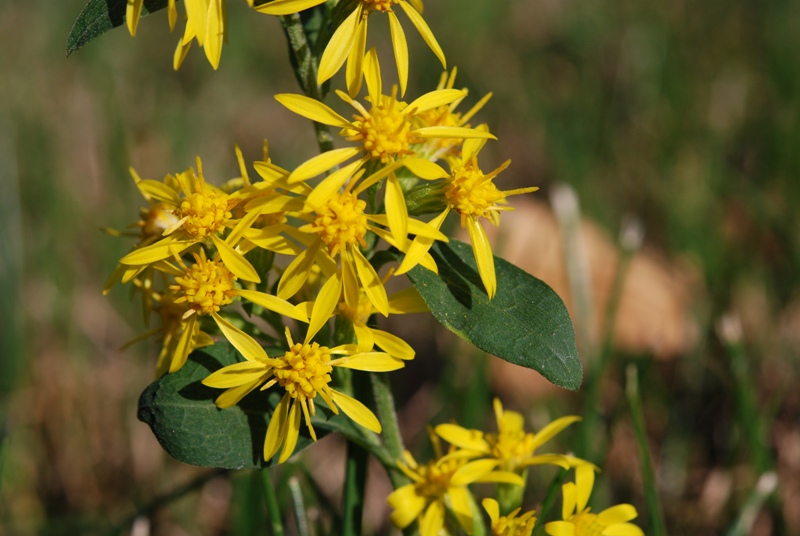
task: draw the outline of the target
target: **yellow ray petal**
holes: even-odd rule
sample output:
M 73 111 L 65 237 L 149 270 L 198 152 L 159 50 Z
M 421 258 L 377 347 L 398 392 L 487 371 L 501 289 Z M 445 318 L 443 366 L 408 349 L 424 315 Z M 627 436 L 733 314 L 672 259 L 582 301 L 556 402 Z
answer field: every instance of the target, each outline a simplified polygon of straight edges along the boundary
M 299 94 L 276 94 L 275 99 L 290 110 L 302 116 L 322 124 L 344 128 L 351 127 L 350 122 L 342 117 L 326 105 L 319 101 Z
M 306 200 L 306 206 L 312 209 L 315 209 L 326 204 L 335 193 L 352 177 L 355 172 L 363 163 L 359 160 L 348 165 L 332 173 L 320 182 L 308 196 Z
M 169 203 L 175 206 L 181 203 L 179 193 L 162 182 L 148 179 L 140 180 L 135 184 L 145 198 Z
M 277 452 L 286 435 L 286 429 L 288 421 L 288 416 L 289 404 L 293 400 L 287 392 L 281 399 L 274 411 L 270 419 L 265 439 L 263 453 L 265 460 L 270 460 Z
M 436 228 L 435 224 L 427 223 L 412 218 L 408 218 L 408 233 L 415 235 L 442 241 L 447 242 L 449 241 L 448 237 Z M 390 226 L 388 216 L 381 214 L 377 214 L 373 215 L 367 215 L 367 219 L 375 223 L 389 227 Z
M 301 412 L 298 408 L 299 403 L 297 399 L 295 399 L 290 408 L 287 421 L 286 432 L 282 450 L 279 459 L 279 463 L 283 463 L 293 454 L 299 434 L 299 430 L 301 422 Z
M 168 5 L 168 19 L 169 23 L 170 31 L 174 30 L 175 25 L 177 21 L 177 13 L 176 0 L 169 0 Z
M 390 314 L 397 314 L 420 313 L 427 312 L 430 310 L 422 298 L 414 287 L 410 287 L 395 293 L 388 298 Z
M 215 404 L 220 408 L 223 409 L 231 407 L 237 404 L 243 398 L 257 387 L 261 382 L 260 378 L 249 383 L 239 386 L 230 388 L 225 391 L 215 400 Z
M 367 85 L 370 101 L 375 105 L 379 104 L 382 94 L 382 81 L 376 48 L 372 47 L 366 54 L 363 67 L 365 80 Z
M 469 484 L 486 475 L 491 472 L 500 462 L 492 459 L 482 459 L 470 462 L 459 468 L 453 475 L 450 482 L 454 486 L 460 486 Z
M 436 500 L 430 504 L 420 523 L 420 532 L 421 536 L 438 536 L 440 533 L 444 525 L 444 518 L 445 516 L 444 507 L 441 501 Z
M 637 517 L 637 511 L 631 504 L 621 504 L 606 509 L 599 513 L 598 516 L 600 523 L 604 525 L 611 525 L 631 521 Z
M 564 521 L 555 521 L 553 522 L 548 522 L 545 526 L 546 533 L 551 536 L 575 536 L 575 526 L 573 523 Z
M 425 498 L 417 494 L 414 484 L 408 484 L 397 489 L 391 493 L 387 499 L 387 503 L 394 509 L 390 516 L 391 523 L 398 528 L 403 529 L 412 523 L 419 515 L 423 510 L 427 502 Z
M 332 365 L 351 369 L 372 372 L 386 372 L 402 369 L 405 365 L 403 361 L 395 358 L 386 353 L 380 352 L 366 352 L 337 359 L 331 362 Z
M 191 39 L 187 41 L 184 39 L 179 41 L 173 56 L 173 70 L 178 71 L 186 57 L 190 48 L 191 48 L 192 41 Z M 189 26 L 187 24 L 186 32 L 190 31 L 189 30 Z
M 462 148 L 462 154 L 461 159 L 462 163 L 468 162 L 471 158 L 473 156 L 478 154 L 485 144 L 487 140 L 484 138 L 472 138 L 464 141 Z
M 450 174 L 437 164 L 426 159 L 420 158 L 410 157 L 402 160 L 403 167 L 405 167 L 415 175 L 421 179 L 426 180 L 434 180 L 442 178 L 446 178 L 450 176 Z
M 409 62 L 408 53 L 408 48 L 405 34 L 401 26 L 397 17 L 393 11 L 388 12 L 390 27 L 391 37 L 398 74 L 398 78 L 400 86 L 400 93 L 401 97 L 405 94 L 408 77 L 408 66 Z
M 409 224 L 408 212 L 403 192 L 400 184 L 394 173 L 391 173 L 386 183 L 385 200 L 385 208 L 390 230 L 397 242 L 401 242 L 407 239 Z
M 257 197 L 246 203 L 245 208 L 246 211 L 259 210 L 263 214 L 272 214 L 280 212 L 297 211 L 301 211 L 304 205 L 302 199 L 285 195 L 278 195 L 276 196 L 267 196 Z
M 339 70 L 352 49 L 357 37 L 357 26 L 362 17 L 362 4 L 360 1 L 357 7 L 342 23 L 335 31 L 324 51 L 319 66 L 317 81 L 320 85 L 329 79 Z
M 403 113 L 420 113 L 435 108 L 446 105 L 463 98 L 466 94 L 463 90 L 449 89 L 442 89 L 429 92 L 419 97 L 413 101 L 405 108 Z
M 443 69 L 446 69 L 446 60 L 442 50 L 430 29 L 420 14 L 410 5 L 404 0 L 400 0 L 399 4 L 425 41 L 440 61 Z
M 357 26 L 352 47 L 347 59 L 346 74 L 346 82 L 349 96 L 355 98 L 360 91 L 363 79 L 363 64 L 366 51 L 366 42 L 368 26 L 368 18 L 363 18 Z
M 240 279 L 259 283 L 261 280 L 257 272 L 250 262 L 240 253 L 223 240 L 212 234 L 212 239 L 216 247 L 220 257 L 227 268 Z
M 448 423 L 436 426 L 435 430 L 436 434 L 449 443 L 463 449 L 484 453 L 490 453 L 490 446 L 484 438 L 484 433 L 478 430 L 467 429 L 455 424 Z
M 345 301 L 348 306 L 354 310 L 358 309 L 360 298 L 360 294 L 358 278 L 352 256 L 346 251 L 342 251 L 342 277 Z
M 320 249 L 322 243 L 321 239 L 316 239 L 314 243 L 305 250 L 292 261 L 286 269 L 278 284 L 278 297 L 282 299 L 287 299 L 295 295 L 304 284 L 314 263 L 315 258 Z
M 255 10 L 261 13 L 277 16 L 288 15 L 300 12 L 325 2 L 327 0 L 275 0 L 258 6 L 253 6 Z
M 198 329 L 197 320 L 197 315 L 192 315 L 184 321 L 183 329 L 176 345 L 169 368 L 170 373 L 178 371 L 185 363 L 189 355 L 193 348 Z
M 267 362 L 269 358 L 263 348 L 251 337 L 239 329 L 223 318 L 217 312 L 212 312 L 212 317 L 215 321 L 223 334 L 226 338 L 242 355 L 246 360 L 253 361 Z
M 417 128 L 413 133 L 423 138 L 461 138 L 465 139 L 476 138 L 497 139 L 495 136 L 487 131 L 462 127 L 436 126 Z
M 391 173 L 403 166 L 402 159 L 401 161 L 395 162 L 380 169 L 368 177 L 361 181 L 359 183 L 352 191 L 354 194 L 358 195 L 387 176 Z
M 575 512 L 577 497 L 577 489 L 574 482 L 568 482 L 562 486 L 562 518 L 567 519 Z
M 216 371 L 201 381 L 202 384 L 213 388 L 228 388 L 250 383 L 263 376 L 268 370 L 267 366 L 263 363 L 251 361 L 245 361 L 226 366 Z
M 355 147 L 335 149 L 320 154 L 308 160 L 296 168 L 289 176 L 287 180 L 287 184 L 295 184 L 312 178 L 332 169 L 343 162 L 358 155 L 362 149 Z
M 286 316 L 300 321 L 307 322 L 308 318 L 301 309 L 284 300 L 272 295 L 257 291 L 252 290 L 238 289 L 237 294 L 243 298 L 269 310 L 273 311 L 283 316 Z
M 372 332 L 374 343 L 386 352 L 392 356 L 400 359 L 407 360 L 413 359 L 415 355 L 415 351 L 407 342 L 393 334 L 373 328 Z
M 497 283 L 496 278 L 492 250 L 485 231 L 481 225 L 475 218 L 469 217 L 467 220 L 467 227 L 479 273 L 490 300 L 495 296 Z
M 583 465 L 585 466 L 580 466 L 575 469 L 575 482 L 577 487 L 576 502 L 576 508 L 582 512 L 586 507 L 593 488 L 595 476 L 594 468 L 589 465 Z
M 135 36 L 143 4 L 143 0 L 127 0 L 126 11 L 126 21 L 127 27 L 131 36 Z
M 564 416 L 548 424 L 537 433 L 535 434 L 533 443 L 531 447 L 533 449 L 537 448 L 548 441 L 568 426 L 574 423 L 582 420 L 582 418 L 578 416 Z
M 473 523 L 472 518 L 472 500 L 469 492 L 466 487 L 449 487 L 448 494 L 452 510 L 462 527 L 467 533 L 471 532 Z
M 254 223 L 262 213 L 261 210 L 264 207 L 258 207 L 258 208 L 247 213 L 236 224 L 229 235 L 225 239 L 226 243 L 232 246 L 236 246 L 239 241 L 243 236 L 246 230 L 250 229 Z
M 186 35 L 190 35 L 189 39 L 196 37 L 200 46 L 203 46 L 203 42 L 206 34 L 208 10 L 208 5 L 205 0 L 185 0 L 184 4 L 187 16 L 186 33 L 184 37 L 184 42 L 186 39 Z
M 352 256 L 356 270 L 364 291 L 376 310 L 385 316 L 388 316 L 388 300 L 385 289 L 381 280 L 377 273 L 358 248 L 352 248 Z
M 355 322 L 352 324 L 358 343 L 357 348 L 357 352 L 366 352 L 371 351 L 374 345 L 373 330 L 367 326 L 359 322 Z
M 337 275 L 328 279 L 320 290 L 314 303 L 305 342 L 309 343 L 322 327 L 332 317 L 340 299 L 342 288 L 341 280 Z
M 349 417 L 358 424 L 367 429 L 379 434 L 382 429 L 380 423 L 375 415 L 363 404 L 359 401 L 344 394 L 338 391 L 331 389 L 334 403 Z
M 297 245 L 286 238 L 263 230 L 250 229 L 246 234 L 246 240 L 251 242 L 264 249 L 286 255 L 297 255 L 302 251 Z
M 133 266 L 139 266 L 151 264 L 156 262 L 179 254 L 194 243 L 194 241 L 188 240 L 176 240 L 168 237 L 157 242 L 149 246 L 135 250 L 123 257 L 119 262 L 126 265 Z
M 568 458 L 562 455 L 554 454 L 546 454 L 544 455 L 533 456 L 524 460 L 523 461 L 522 466 L 535 465 L 545 465 L 543 464 L 557 465 L 565 469 L 569 469 L 570 467 Z
M 214 70 L 218 70 L 224 38 L 225 29 L 224 27 L 225 17 L 223 0 L 211 0 L 208 7 L 208 12 L 206 32 L 206 37 L 203 47 L 208 60 Z

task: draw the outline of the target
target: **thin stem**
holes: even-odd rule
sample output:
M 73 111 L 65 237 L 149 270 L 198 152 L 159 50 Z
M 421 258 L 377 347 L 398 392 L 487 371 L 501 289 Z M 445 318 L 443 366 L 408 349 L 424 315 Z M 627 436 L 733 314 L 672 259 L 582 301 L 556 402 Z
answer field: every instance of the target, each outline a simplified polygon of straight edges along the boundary
M 317 83 L 318 62 L 311 49 L 299 13 L 279 17 L 290 45 L 292 62 L 298 82 L 306 95 L 321 102 L 324 97 L 322 89 Z M 321 123 L 313 122 L 320 151 L 325 152 L 333 149 L 333 139 L 327 126 Z
M 284 531 L 282 520 L 282 516 L 278 502 L 277 497 L 271 477 L 271 472 L 267 469 L 262 469 L 261 474 L 262 483 L 266 505 L 273 536 L 284 536 Z
M 630 408 L 630 414 L 637 442 L 640 459 L 646 499 L 650 520 L 651 531 L 647 532 L 653 536 L 663 536 L 667 534 L 654 474 L 652 460 L 646 434 L 644 416 L 638 384 L 638 370 L 635 364 L 630 364 L 627 369 L 626 391 Z
M 368 462 L 369 458 L 367 449 L 351 441 L 347 443 L 347 450 L 345 480 L 343 499 L 343 516 L 342 535 L 347 536 L 359 536 L 362 532 L 363 511 L 366 486 Z M 352 377 L 353 383 L 353 391 L 356 398 L 363 399 L 368 398 L 369 388 L 369 379 L 365 373 L 358 371 L 353 371 Z
M 561 489 L 561 487 L 568 474 L 568 470 L 564 469 L 561 469 L 552 480 L 547 492 L 538 516 L 534 531 L 534 536 L 540 535 L 544 533 L 544 527 L 550 516 L 550 512 L 555 502 L 558 493 Z
M 295 515 L 297 523 L 298 532 L 299 536 L 309 536 L 310 534 L 307 511 L 305 505 L 305 503 L 299 481 L 296 477 L 291 477 L 288 482 L 295 511 Z
M 404 447 L 400 431 L 392 393 L 388 378 L 385 374 L 369 373 L 372 380 L 372 388 L 376 403 L 377 415 L 383 427 L 382 434 L 385 446 L 393 462 L 399 459 L 404 451 Z M 392 464 L 387 469 L 395 489 L 409 483 L 409 479 Z

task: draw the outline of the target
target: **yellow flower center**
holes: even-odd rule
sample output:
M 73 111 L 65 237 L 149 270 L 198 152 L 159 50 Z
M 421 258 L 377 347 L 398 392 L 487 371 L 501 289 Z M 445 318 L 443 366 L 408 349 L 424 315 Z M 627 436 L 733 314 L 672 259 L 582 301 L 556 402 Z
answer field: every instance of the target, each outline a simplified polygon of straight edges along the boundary
M 432 461 L 424 466 L 417 467 L 416 471 L 422 479 L 414 484 L 416 493 L 419 496 L 434 498 L 442 497 L 447 491 L 450 486 L 450 483 L 455 472 L 467 462 L 465 460 L 453 459 L 437 462 Z
M 195 256 L 196 263 L 182 276 L 174 278 L 177 284 L 170 286 L 170 289 L 178 292 L 179 296 L 174 302 L 175 304 L 186 303 L 190 309 L 194 310 L 200 315 L 206 315 L 219 311 L 220 307 L 231 303 L 235 295 L 234 282 L 237 278 L 219 261 L 207 260 L 203 254 Z
M 362 0 L 366 12 L 374 10 L 378 10 L 384 12 L 388 12 L 392 11 L 392 4 L 398 0 Z
M 492 536 L 530 536 L 532 530 L 535 525 L 536 519 L 533 511 L 526 513 L 519 517 L 516 517 L 520 510 L 519 508 L 507 516 L 501 517 L 498 519 L 497 523 L 492 525 Z
M 153 237 L 161 237 L 164 231 L 173 225 L 177 222 L 177 218 L 172 212 L 167 210 L 167 206 L 163 203 L 157 203 L 152 205 L 149 209 L 142 209 L 141 214 L 141 219 L 140 223 L 142 236 L 145 239 Z
M 400 112 L 406 107 L 406 103 L 398 102 L 393 94 L 391 97 L 383 96 L 378 104 L 374 103 L 368 114 L 355 116 L 354 124 L 358 133 L 347 140 L 362 142 L 365 153 L 372 158 L 380 159 L 382 163 L 387 164 L 393 161 L 399 156 L 414 154 L 410 146 L 421 141 L 418 137 L 411 133 L 412 124 L 409 116 Z
M 331 360 L 330 349 L 315 342 L 311 344 L 294 343 L 283 357 L 283 365 L 275 367 L 274 374 L 278 382 L 292 398 L 303 400 L 316 398 L 317 393 L 325 389 L 331 380 L 332 366 L 327 363 Z
M 504 431 L 498 434 L 486 434 L 485 439 L 489 443 L 493 457 L 501 461 L 503 469 L 514 472 L 522 465 L 523 461 L 531 457 L 534 451 L 532 444 L 534 438 L 533 434 L 527 434 L 520 430 L 518 431 Z
M 451 177 L 445 192 L 447 201 L 450 207 L 458 212 L 462 218 L 462 225 L 466 217 L 484 217 L 496 224 L 498 220 L 496 208 L 497 203 L 505 203 L 505 195 L 495 185 L 492 181 L 495 173 L 486 176 L 477 165 L 477 161 L 474 157 L 462 167 L 457 167 L 452 170 Z
M 600 523 L 597 515 L 588 512 L 588 510 L 580 514 L 574 516 L 571 520 L 575 527 L 575 536 L 601 536 L 606 527 Z
M 184 199 L 175 211 L 175 216 L 179 219 L 186 219 L 182 225 L 183 230 L 193 238 L 202 239 L 215 232 L 221 231 L 232 217 L 232 213 L 228 209 L 228 195 L 218 192 L 204 183 L 198 181 L 196 191 Z
M 367 202 L 358 199 L 357 195 L 350 193 L 339 193 L 332 196 L 326 205 L 317 210 L 317 216 L 309 229 L 319 234 L 322 240 L 327 246 L 331 255 L 334 256 L 343 248 L 357 244 L 366 245 L 364 238 L 367 231 L 367 221 L 364 211 Z

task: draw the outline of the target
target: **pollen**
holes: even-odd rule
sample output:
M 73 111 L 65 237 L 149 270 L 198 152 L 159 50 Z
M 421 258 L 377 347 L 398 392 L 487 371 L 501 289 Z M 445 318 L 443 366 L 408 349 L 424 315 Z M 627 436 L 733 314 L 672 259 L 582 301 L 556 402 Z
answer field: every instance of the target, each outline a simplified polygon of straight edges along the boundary
M 220 193 L 204 183 L 198 182 L 196 190 L 182 201 L 175 211 L 175 215 L 179 220 L 183 220 L 182 229 L 191 237 L 201 240 L 214 233 L 221 231 L 233 216 L 229 209 L 228 197 L 225 193 Z
M 283 364 L 275 368 L 274 374 L 277 381 L 292 398 L 298 399 L 302 402 L 309 399 L 314 399 L 319 392 L 324 394 L 331 379 L 332 366 L 328 364 L 331 359 L 330 349 L 315 342 L 310 344 L 304 343 L 294 343 L 282 358 Z
M 462 459 L 455 458 L 455 459 L 432 461 L 426 465 L 415 468 L 416 472 L 421 479 L 414 483 L 416 494 L 419 496 L 433 498 L 439 498 L 446 494 L 453 476 L 458 469 L 464 465 L 466 461 Z
M 571 520 L 575 527 L 575 536 L 601 536 L 606 527 L 600 523 L 596 514 L 592 514 L 587 511 L 575 516 Z
M 367 247 L 364 238 L 367 231 L 367 221 L 364 211 L 367 202 L 358 199 L 356 194 L 346 192 L 334 194 L 326 204 L 317 210 L 317 216 L 308 229 L 319 234 L 322 240 L 328 247 L 331 256 L 335 256 L 341 249 L 358 244 Z
M 370 157 L 378 159 L 385 164 L 391 163 L 398 157 L 414 154 L 409 146 L 422 141 L 411 132 L 413 126 L 409 116 L 401 112 L 406 104 L 396 100 L 395 95 L 397 87 L 394 87 L 392 96 L 385 96 L 364 115 L 355 115 L 353 123 L 357 134 L 346 139 L 353 141 L 362 142 L 365 153 Z
M 235 295 L 234 283 L 237 278 L 220 261 L 208 260 L 203 253 L 199 255 L 195 254 L 196 263 L 187 270 L 184 276 L 174 278 L 177 284 L 170 286 L 170 289 L 176 291 L 179 297 L 174 301 L 175 304 L 186 303 L 190 311 L 194 311 L 200 315 L 207 315 L 218 311 L 222 307 L 232 302 Z
M 369 11 L 376 10 L 384 12 L 392 12 L 392 4 L 396 2 L 396 0 L 362 0 L 362 3 L 366 9 L 367 13 Z
M 497 225 L 499 221 L 497 204 L 505 204 L 505 194 L 497 188 L 492 179 L 506 167 L 507 163 L 486 176 L 477 165 L 477 160 L 474 156 L 463 165 L 452 170 L 451 177 L 445 191 L 446 199 L 450 207 L 460 213 L 462 226 L 464 226 L 466 218 L 470 217 L 474 218 L 483 217 Z

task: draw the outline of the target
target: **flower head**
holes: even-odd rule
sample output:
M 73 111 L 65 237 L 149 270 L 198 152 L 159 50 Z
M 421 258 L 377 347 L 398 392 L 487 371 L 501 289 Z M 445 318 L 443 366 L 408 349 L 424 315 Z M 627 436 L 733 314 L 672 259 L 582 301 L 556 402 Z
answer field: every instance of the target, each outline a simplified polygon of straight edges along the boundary
M 546 533 L 552 536 L 612 536 L 616 535 L 635 536 L 644 536 L 643 530 L 629 522 L 637 517 L 636 509 L 631 504 L 621 504 L 608 508 L 597 514 L 592 513 L 587 505 L 592 491 L 596 469 L 589 465 L 583 465 L 576 468 L 575 483 L 570 482 L 562 486 L 563 499 L 562 514 L 563 521 L 548 522 L 545 526 Z
M 313 307 L 306 338 L 301 342 L 295 342 L 287 326 L 286 331 L 288 350 L 278 357 L 244 355 L 246 361 L 222 368 L 202 381 L 207 386 L 227 389 L 215 401 L 220 408 L 233 406 L 259 386 L 264 390 L 277 385 L 283 388 L 284 394 L 276 408 L 269 423 L 264 445 L 264 459 L 268 460 L 280 450 L 279 462 L 285 461 L 294 452 L 302 419 L 305 423 L 313 440 L 317 440 L 311 418 L 316 414 L 315 401 L 318 395 L 333 413 L 343 412 L 364 428 L 379 433 L 382 427 L 374 414 L 360 402 L 330 386 L 332 366 L 375 372 L 396 370 L 405 366 L 402 361 L 382 352 L 359 352 L 355 345 L 344 345 L 330 348 L 312 340 L 334 313 L 341 290 L 341 280 L 334 276 L 323 286 Z
M 431 435 L 434 447 L 436 458 L 425 464 L 419 464 L 408 451 L 404 452 L 403 459 L 397 461 L 397 467 L 411 479 L 412 483 L 398 488 L 388 496 L 387 503 L 394 509 L 389 519 L 397 528 L 404 529 L 415 520 L 419 520 L 421 536 L 437 536 L 444 525 L 446 507 L 451 509 L 464 529 L 470 533 L 473 522 L 472 497 L 467 485 L 478 482 L 502 482 L 523 485 L 522 479 L 518 475 L 495 470 L 498 464 L 495 460 L 479 460 L 471 461 L 457 454 L 455 448 L 451 447 L 447 455 L 443 455 L 437 436 Z
M 498 429 L 497 433 L 487 433 L 477 430 L 470 430 L 454 424 L 443 424 L 436 427 L 435 431 L 440 437 L 464 450 L 465 455 L 473 458 L 484 457 L 496 460 L 503 470 L 519 473 L 530 465 L 553 464 L 566 468 L 573 464 L 575 459 L 560 455 L 552 454 L 536 455 L 536 450 L 569 425 L 581 419 L 576 416 L 562 417 L 546 426 L 537 433 L 525 432 L 524 427 L 524 417 L 516 412 L 504 410 L 499 399 L 495 398 L 494 408 Z
M 521 508 L 517 508 L 506 516 L 500 516 L 500 511 L 499 504 L 495 499 L 487 498 L 482 501 L 483 507 L 490 516 L 492 536 L 531 536 L 534 527 L 536 522 L 535 511 L 530 511 L 520 515 Z

